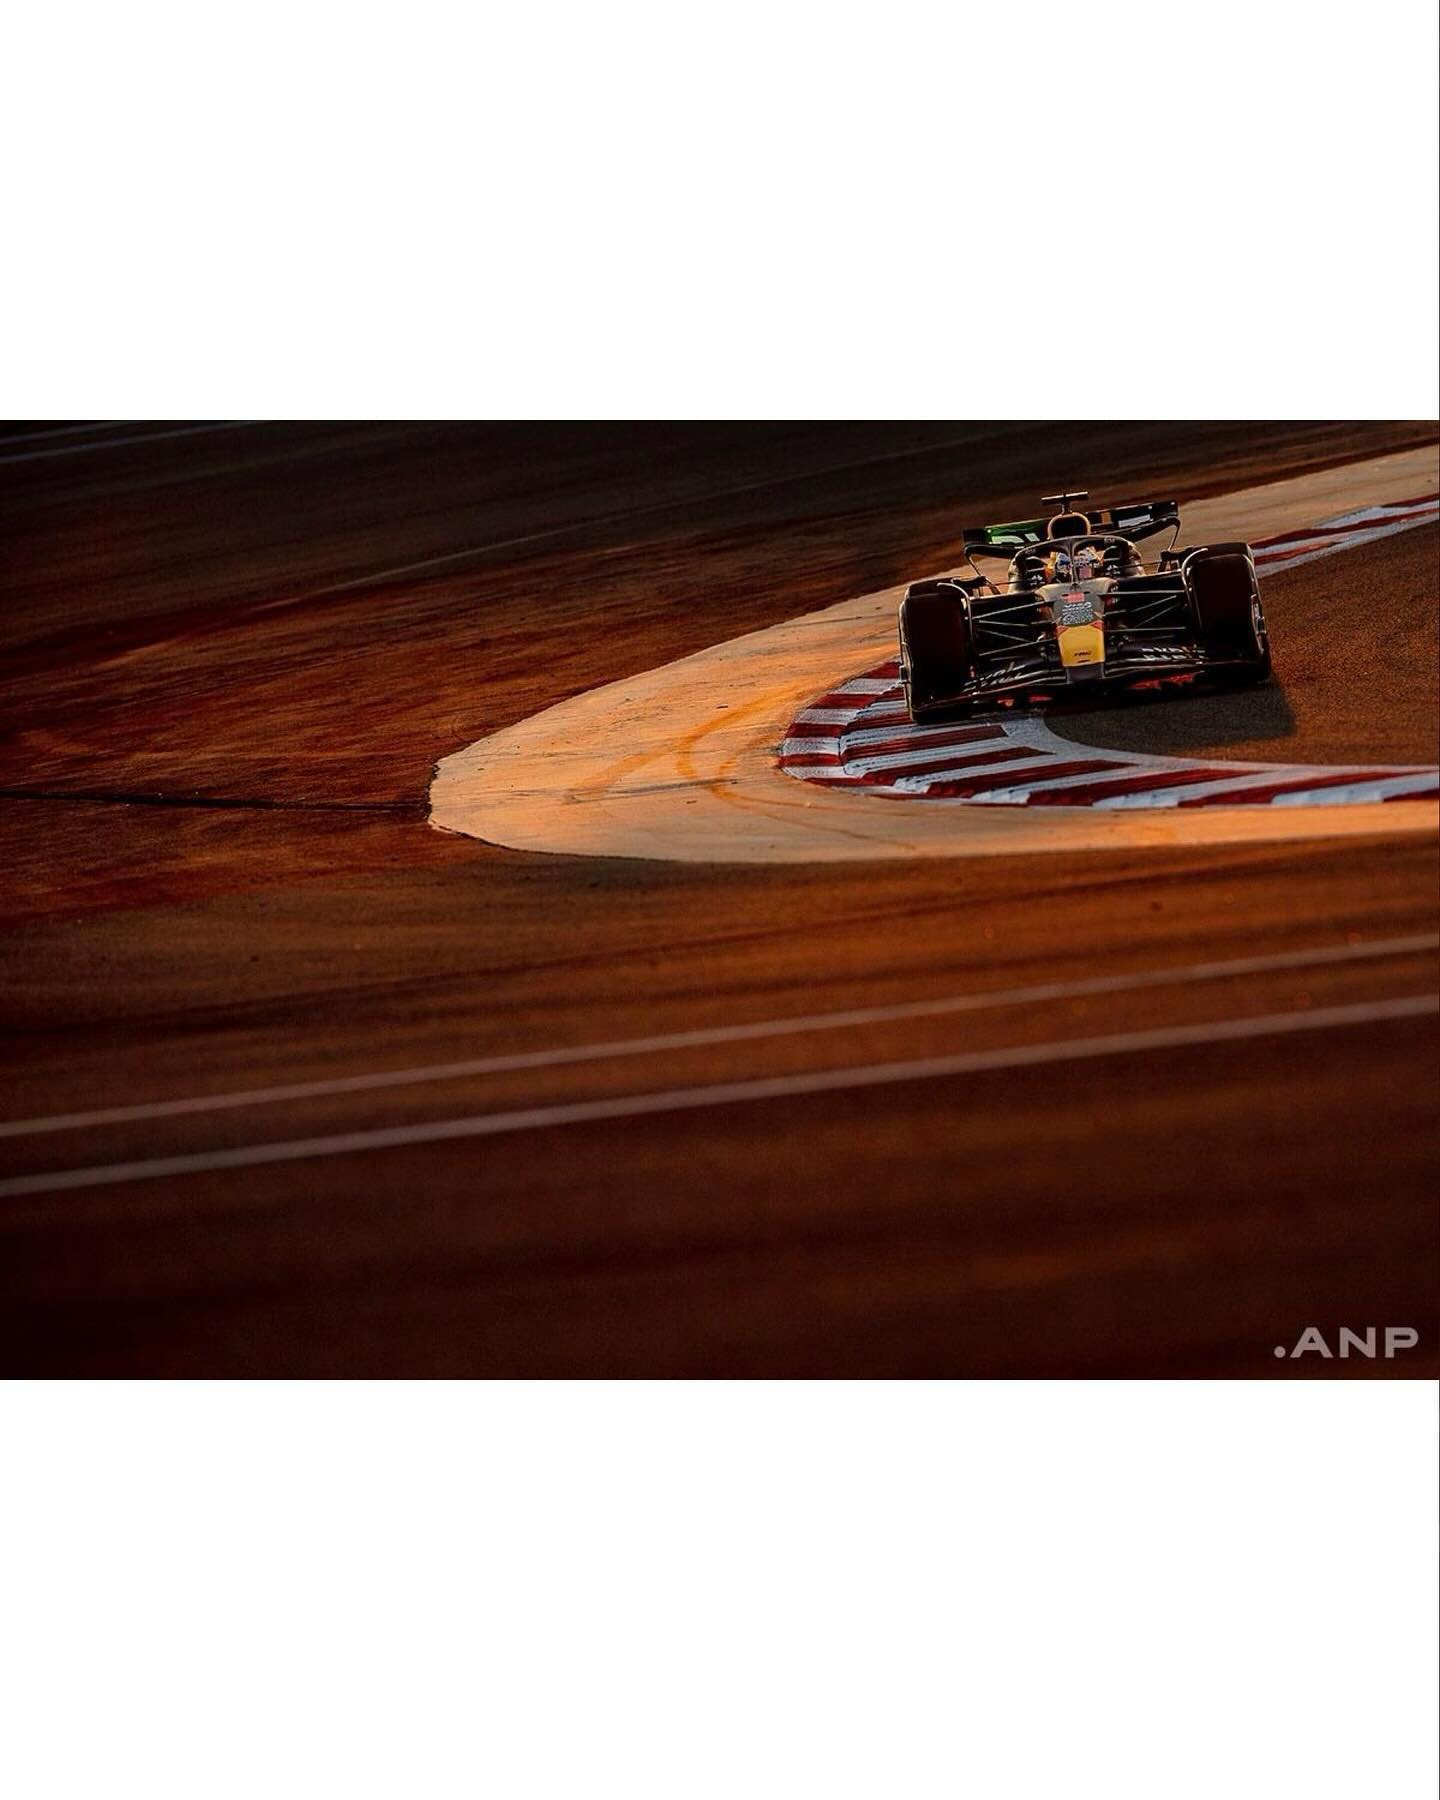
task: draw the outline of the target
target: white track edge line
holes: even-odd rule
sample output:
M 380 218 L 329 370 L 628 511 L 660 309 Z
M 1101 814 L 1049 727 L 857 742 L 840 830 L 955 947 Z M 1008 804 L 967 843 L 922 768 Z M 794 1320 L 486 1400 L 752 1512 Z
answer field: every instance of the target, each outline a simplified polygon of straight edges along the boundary
M 122 1184 L 133 1181 L 306 1160 L 427 1143 L 496 1136 L 541 1129 L 933 1079 L 959 1075 L 1384 1022 L 1440 1013 L 1440 996 L 1415 996 L 1321 1009 L 916 1060 L 750 1080 L 456 1118 L 418 1125 L 362 1131 L 46 1173 L 0 1181 L 0 1199 Z
M 812 709 L 796 718 L 841 725 L 840 731 L 810 739 L 784 739 L 776 759 L 781 772 L 801 780 L 823 783 L 850 775 L 911 767 L 919 761 L 911 750 L 892 752 L 886 759 L 845 760 L 846 747 L 892 734 L 891 728 L 855 725 L 875 714 L 874 704 L 857 708 L 851 718 L 826 719 L 827 709 Z M 1316 530 L 1348 523 L 1350 530 L 1310 541 L 1302 552 L 1286 557 L 1279 539 L 1260 539 L 1254 546 L 1257 564 L 1268 562 L 1266 550 L 1273 546 L 1276 573 L 1436 522 L 1437 502 L 1428 497 L 1416 503 L 1383 503 L 1322 521 Z M 1046 719 L 1025 718 L 1001 723 L 1003 735 L 1053 754 L 1088 748 L 1055 732 Z M 1204 760 L 1121 750 L 1109 753 L 1112 759 L 1137 766 L 1186 771 Z M 949 778 L 951 770 L 902 775 L 884 785 L 902 797 L 927 798 L 929 783 Z M 1345 767 L 1248 763 L 1235 765 L 1246 776 L 1281 770 L 1297 779 L 1347 772 Z M 1020 806 L 1037 782 L 963 798 L 963 804 Z M 816 754 L 826 744 L 834 744 L 840 759 L 838 775 L 831 775 L 824 765 L 802 765 L 789 760 L 797 755 Z M 858 692 L 865 686 L 892 693 L 895 686 L 861 676 L 830 690 L 834 694 Z M 1110 778 L 1098 772 L 1055 781 L 1055 787 L 1091 785 Z M 1294 806 L 1325 803 L 1318 797 L 1279 797 L 1273 804 Z M 1350 788 L 1329 789 L 1329 804 L 1354 804 Z M 1410 765 L 1394 768 L 1393 777 L 1434 773 L 1433 769 Z M 1168 802 L 1154 799 L 1131 808 L 1112 807 L 1107 810 L 1158 810 Z M 1352 765 L 1357 774 L 1369 765 Z M 917 740 L 920 729 L 910 727 Z
M 404 1069 L 0 1122 L 0 1138 L 10 1138 L 437 1082 L 810 1033 L 945 1016 L 1052 1001 L 1327 966 L 1383 957 L 1423 954 L 1440 949 L 1440 934 L 1428 934 L 1140 971 L 838 1011 L 488 1057 Z
M 123 437 L 100 438 L 91 443 L 75 444 L 35 451 L 8 452 L 0 455 L 0 464 L 7 465 L 71 456 L 243 428 L 261 421 L 215 421 L 158 432 L 144 433 Z M 6 442 L 22 443 L 21 437 Z

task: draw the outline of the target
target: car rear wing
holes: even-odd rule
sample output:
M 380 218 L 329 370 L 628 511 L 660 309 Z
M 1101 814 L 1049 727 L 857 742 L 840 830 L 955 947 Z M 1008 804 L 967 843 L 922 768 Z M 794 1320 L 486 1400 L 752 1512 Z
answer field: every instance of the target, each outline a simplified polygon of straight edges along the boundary
M 1131 540 L 1145 539 L 1165 529 L 1178 528 L 1180 521 L 1178 504 L 1174 499 L 1143 503 L 1130 503 L 1087 513 L 1098 532 L 1112 531 Z
M 1089 520 L 1092 531 L 1098 534 L 1114 533 L 1135 541 L 1147 538 L 1165 529 L 1178 529 L 1180 518 L 1177 501 L 1165 500 L 1140 503 L 1128 503 L 1108 508 L 1086 508 L 1084 516 Z M 1047 540 L 1049 517 L 963 529 L 963 545 L 967 554 L 988 554 L 994 556 L 1011 556 L 1021 549 Z

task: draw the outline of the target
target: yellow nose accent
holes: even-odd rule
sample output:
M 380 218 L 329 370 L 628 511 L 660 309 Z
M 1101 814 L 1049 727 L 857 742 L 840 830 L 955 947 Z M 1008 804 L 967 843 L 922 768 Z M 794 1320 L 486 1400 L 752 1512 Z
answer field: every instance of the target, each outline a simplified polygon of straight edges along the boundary
M 1059 643 L 1062 665 L 1068 667 L 1104 662 L 1104 640 L 1103 631 L 1095 625 L 1080 625 L 1061 630 L 1059 634 Z

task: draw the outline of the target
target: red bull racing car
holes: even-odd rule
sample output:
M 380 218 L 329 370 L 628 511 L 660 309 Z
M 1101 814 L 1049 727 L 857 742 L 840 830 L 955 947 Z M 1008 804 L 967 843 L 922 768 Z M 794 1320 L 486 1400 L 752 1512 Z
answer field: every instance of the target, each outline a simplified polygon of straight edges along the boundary
M 1261 683 L 1271 675 L 1271 655 L 1251 546 L 1237 541 L 1177 549 L 1181 518 L 1175 501 L 1159 501 L 1080 510 L 1085 492 L 1047 496 L 1041 502 L 1061 508 L 1051 517 L 965 530 L 964 547 L 971 572 L 910 584 L 899 609 L 900 674 L 911 719 L 918 720 L 1007 697 L 1054 695 L 1076 688 L 1093 695 L 1141 680 L 1200 674 L 1216 686 L 1237 687 Z M 1147 571 L 1138 544 L 1167 530 L 1171 543 Z M 1002 580 L 983 573 L 978 562 L 989 557 L 1009 563 Z

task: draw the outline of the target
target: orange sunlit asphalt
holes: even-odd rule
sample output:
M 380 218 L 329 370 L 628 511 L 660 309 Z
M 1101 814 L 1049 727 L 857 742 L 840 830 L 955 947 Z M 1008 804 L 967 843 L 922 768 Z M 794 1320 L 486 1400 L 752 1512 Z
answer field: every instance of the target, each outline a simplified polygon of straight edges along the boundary
M 523 855 L 432 831 L 424 794 L 437 758 L 561 698 L 772 621 L 944 565 L 962 523 L 1014 514 L 1078 466 L 1105 495 L 1201 494 L 1426 440 L 1434 427 L 1108 427 L 567 428 L 257 427 L 8 466 L 3 638 L 9 704 L 3 775 L 5 1119 L 140 1107 L 136 1115 L 0 1139 L 4 1178 L 190 1156 L 208 1167 L 8 1195 L 0 1212 L 5 1364 L 9 1374 L 1276 1374 L 1274 1348 L 1306 1327 L 1414 1325 L 1420 1344 L 1391 1363 L 1283 1365 L 1294 1374 L 1435 1374 L 1434 1016 L 1403 1009 L 1435 989 L 1435 846 L 1427 838 L 835 867 L 718 867 Z M 1124 747 L 1353 762 L 1434 757 L 1435 530 L 1271 577 L 1266 588 L 1281 680 L 1272 691 L 1066 720 L 1066 733 Z M 409 1140 L 308 1158 L 214 1167 L 228 1150 L 385 1130 Z M 772 1081 L 774 1094 L 640 1112 L 637 1095 Z M 955 1072 L 827 1089 L 826 1072 L 950 1058 Z M 549 1122 L 485 1137 L 432 1135 L 443 1121 L 536 1110 Z M 1338 1014 L 1345 1022 L 1277 1035 L 1235 1035 L 1236 1021 Z M 1085 1062 L 1016 1054 L 1101 1037 L 1123 1045 Z M 575 1059 L 554 1052 L 679 1034 L 659 1050 Z M 299 1086 L 247 1105 L 175 1111 L 173 1101 Z M 1040 987 L 1063 992 L 947 1011 L 932 1003 Z M 498 1059 L 502 1065 L 398 1084 L 370 1078 Z M 845 1029 L 741 1029 L 862 1010 Z M 1230 959 L 1245 972 L 1196 979 L 1196 967 Z M 1092 992 L 1087 977 L 1144 977 Z

